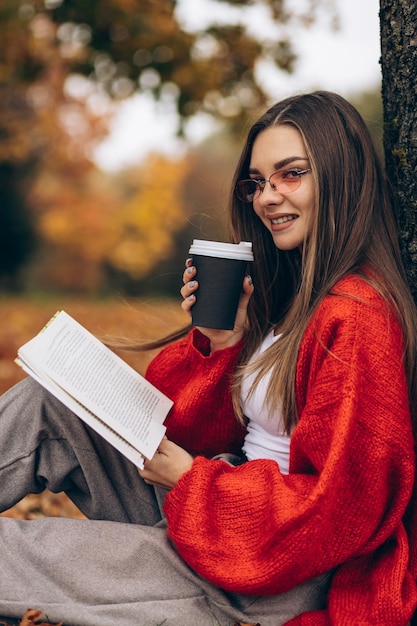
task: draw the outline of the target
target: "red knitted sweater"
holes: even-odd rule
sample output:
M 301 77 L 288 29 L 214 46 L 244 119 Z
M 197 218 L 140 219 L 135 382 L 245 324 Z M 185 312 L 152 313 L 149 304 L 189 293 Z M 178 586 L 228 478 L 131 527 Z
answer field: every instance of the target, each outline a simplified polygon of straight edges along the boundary
M 409 539 L 403 521 L 414 483 L 414 450 L 403 363 L 403 336 L 398 324 L 376 292 L 359 277 L 345 277 L 322 303 L 306 331 L 298 356 L 296 384 L 299 420 L 291 439 L 289 476 L 281 474 L 275 461 L 258 459 L 234 468 L 223 461 L 206 458 L 221 452 L 239 450 L 244 434 L 233 414 L 229 391 L 230 374 L 236 363 L 241 345 L 209 355 L 208 340 L 195 329 L 186 339 L 164 349 L 150 365 L 146 376 L 176 402 L 168 418 L 168 437 L 196 455 L 192 469 L 185 474 L 167 496 L 165 508 L 169 534 L 182 558 L 200 575 L 225 590 L 254 595 L 278 594 L 335 567 L 326 610 L 305 613 L 287 623 L 293 626 L 405 626 L 417 604 L 416 555 L 409 562 Z

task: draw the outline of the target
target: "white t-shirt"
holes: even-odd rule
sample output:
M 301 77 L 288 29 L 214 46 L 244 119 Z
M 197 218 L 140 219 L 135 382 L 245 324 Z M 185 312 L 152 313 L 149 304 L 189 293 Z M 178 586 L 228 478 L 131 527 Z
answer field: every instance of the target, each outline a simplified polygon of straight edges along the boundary
M 285 433 L 281 410 L 278 408 L 272 415 L 264 402 L 270 378 L 269 373 L 260 381 L 252 395 L 248 398 L 249 390 L 256 374 L 244 376 L 241 392 L 241 404 L 243 413 L 248 419 L 247 434 L 244 441 L 243 450 L 248 460 L 264 458 L 275 460 L 279 466 L 281 473 L 288 474 L 289 466 L 290 437 Z M 265 338 L 261 345 L 251 358 L 250 362 L 254 362 L 255 358 L 274 343 L 280 336 L 271 331 Z

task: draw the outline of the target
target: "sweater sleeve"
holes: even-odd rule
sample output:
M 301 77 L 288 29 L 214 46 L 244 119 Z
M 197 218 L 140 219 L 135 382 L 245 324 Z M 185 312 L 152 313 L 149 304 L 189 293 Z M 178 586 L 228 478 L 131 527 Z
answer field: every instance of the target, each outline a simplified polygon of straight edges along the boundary
M 237 363 L 242 346 L 243 340 L 234 346 L 211 354 L 209 341 L 198 329 L 193 329 L 185 339 L 167 346 L 152 360 L 147 369 L 146 378 L 175 402 L 165 421 L 167 428 L 167 436 L 194 456 L 201 455 L 209 458 L 221 453 L 228 452 L 236 454 L 240 451 L 246 430 L 236 417 L 232 405 L 230 391 L 231 375 Z
M 364 624 L 401 624 L 415 599 L 415 585 L 407 575 L 408 549 L 402 519 L 412 488 L 414 468 L 413 444 L 403 363 L 403 342 L 400 327 L 378 299 L 368 303 L 359 298 L 329 296 L 324 302 L 305 333 L 298 359 L 297 392 L 300 419 L 292 435 L 289 476 L 282 475 L 276 463 L 270 460 L 255 460 L 234 468 L 221 461 L 212 461 L 199 457 L 167 497 L 165 508 L 170 536 L 184 560 L 203 577 L 226 590 L 248 594 L 277 594 L 335 568 L 329 599 L 329 614 L 317 612 L 295 624 L 359 623 Z M 351 623 L 345 616 L 353 610 Z M 384 613 L 389 603 L 390 618 Z

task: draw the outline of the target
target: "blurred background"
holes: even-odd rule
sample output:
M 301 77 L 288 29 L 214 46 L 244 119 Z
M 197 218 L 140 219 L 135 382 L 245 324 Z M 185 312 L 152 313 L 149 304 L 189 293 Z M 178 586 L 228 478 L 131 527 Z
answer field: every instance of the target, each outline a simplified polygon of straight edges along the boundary
M 181 274 L 192 238 L 225 238 L 225 214 L 230 179 L 249 123 L 270 103 L 292 93 L 319 88 L 337 90 L 357 105 L 381 142 L 382 114 L 380 91 L 378 0 L 302 0 L 296 3 L 285 0 L 89 0 L 0 0 L 0 348 L 0 392 L 23 376 L 13 362 L 17 347 L 31 337 L 58 308 L 64 308 L 94 332 L 148 338 L 185 322 L 179 310 Z M 144 357 L 135 366 L 144 369 Z
M 58 309 L 64 309 L 96 334 L 144 339 L 156 337 L 185 323 L 179 296 L 184 261 L 193 238 L 222 239 L 226 235 L 224 214 L 232 173 L 249 123 L 273 101 L 296 92 L 323 88 L 340 92 L 358 106 L 380 143 L 382 134 L 382 111 L 380 91 L 378 0 L 298 0 L 221 0 L 0 0 L 0 393 L 24 376 L 14 362 L 17 348 L 32 337 Z M 23 518 L 41 515 L 80 515 L 63 497 L 47 494 L 30 497 L 8 514 Z M 153 354 L 125 355 L 126 360 L 142 373 Z

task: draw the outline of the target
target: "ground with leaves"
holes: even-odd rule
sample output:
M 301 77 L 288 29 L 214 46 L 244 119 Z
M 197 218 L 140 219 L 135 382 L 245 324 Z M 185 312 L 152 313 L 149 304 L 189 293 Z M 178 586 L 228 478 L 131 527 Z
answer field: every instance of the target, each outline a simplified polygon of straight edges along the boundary
M 22 620 L 11 620 L 4 621 L 0 616 L 0 626 L 66 626 L 61 623 L 57 624 L 53 624 L 45 621 L 46 618 L 41 610 L 28 609 L 28 610 L 23 617 Z M 262 626 L 259 623 L 255 624 L 253 623 L 251 624 L 239 622 L 235 622 L 233 626 Z M 161 624 L 157 626 L 164 626 Z
M 23 620 L 9 620 L 5 621 L 0 618 L 0 626 L 66 626 L 62 623 L 54 624 L 44 621 L 49 618 L 44 616 L 43 612 L 39 610 L 28 609 L 22 619 Z M 261 624 L 235 622 L 233 626 L 261 626 Z M 162 624 L 157 626 L 163 626 Z

